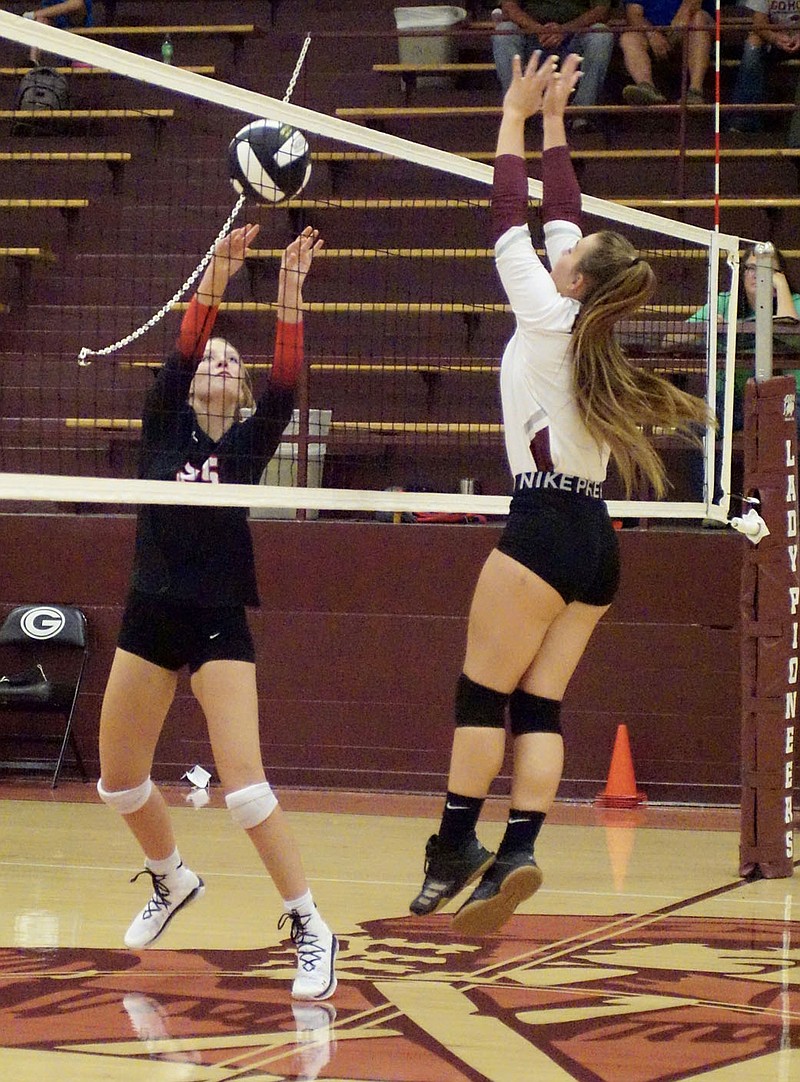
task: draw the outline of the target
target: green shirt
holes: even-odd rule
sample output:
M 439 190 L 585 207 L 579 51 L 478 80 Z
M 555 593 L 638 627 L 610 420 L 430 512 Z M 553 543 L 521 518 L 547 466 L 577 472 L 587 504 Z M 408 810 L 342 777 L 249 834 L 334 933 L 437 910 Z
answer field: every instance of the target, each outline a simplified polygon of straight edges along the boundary
M 727 322 L 731 295 L 729 291 L 718 294 L 717 300 L 718 316 L 722 322 Z M 734 388 L 737 393 L 742 393 L 745 385 L 751 373 L 743 369 L 738 369 L 734 376 Z M 709 305 L 705 304 L 687 319 L 687 323 L 693 323 L 704 322 L 708 319 Z M 798 316 L 800 316 L 800 294 L 793 292 L 792 297 Z M 800 370 L 787 370 L 782 374 L 789 375 L 794 375 L 800 390 Z M 718 391 L 724 387 L 724 373 L 720 372 L 717 379 Z

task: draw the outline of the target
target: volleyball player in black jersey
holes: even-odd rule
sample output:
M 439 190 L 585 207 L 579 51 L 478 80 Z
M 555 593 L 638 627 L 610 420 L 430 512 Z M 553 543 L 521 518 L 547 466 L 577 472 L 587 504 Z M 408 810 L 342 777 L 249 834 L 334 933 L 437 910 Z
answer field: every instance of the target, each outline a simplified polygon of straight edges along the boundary
M 181 862 L 165 800 L 149 778 L 156 745 L 176 690 L 178 671 L 188 664 L 192 689 L 206 717 L 215 763 L 233 819 L 246 830 L 282 898 L 285 912 L 298 953 L 298 969 L 292 992 L 299 999 L 327 999 L 337 986 L 333 966 L 338 942 L 315 908 L 292 831 L 265 777 L 260 749 L 254 651 L 244 609 L 259 604 L 247 509 L 147 505 L 139 511 L 132 585 L 102 707 L 100 729 L 101 799 L 120 812 L 143 849 L 154 893 L 126 933 L 125 944 L 135 950 L 150 946 L 181 908 L 204 892 L 203 880 Z M 183 320 L 176 350 L 162 367 L 144 405 L 140 477 L 186 483 L 257 483 L 292 415 L 295 385 L 303 359 L 302 287 L 320 242 L 316 230 L 308 228 L 284 250 L 279 275 L 275 353 L 266 389 L 255 404 L 239 353 L 226 339 L 210 336 L 228 281 L 239 271 L 259 228 L 248 224 L 220 240 Z M 250 416 L 240 420 L 242 406 Z
M 665 490 L 664 466 L 643 433 L 643 426 L 660 425 L 691 435 L 692 426 L 710 421 L 705 402 L 680 392 L 664 379 L 630 364 L 614 335 L 614 325 L 650 300 L 655 284 L 653 271 L 624 237 L 608 229 L 583 237 L 580 227 L 581 197 L 566 145 L 564 110 L 579 77 L 579 57 L 569 56 L 559 72 L 555 56 L 540 62 L 536 53 L 523 74 L 518 56 L 505 100 L 497 147 L 492 204 L 497 268 L 517 323 L 503 356 L 500 379 L 506 449 L 515 483 L 508 524 L 481 572 L 470 610 L 465 662 L 456 693 L 454 737 L 446 801 L 439 830 L 427 843 L 424 884 L 409 907 L 417 916 L 432 913 L 481 875 L 481 881 L 452 919 L 461 934 L 483 934 L 497 930 L 538 887 L 543 877 L 533 857 L 534 842 L 555 796 L 564 764 L 559 708 L 566 689 L 593 631 L 616 594 L 619 577 L 618 543 L 601 492 L 611 455 L 629 491 L 638 474 L 650 481 L 657 495 Z M 504 759 L 506 712 L 514 742 L 511 803 L 506 830 L 496 856 L 479 843 L 475 829 L 483 803 Z M 527 119 L 541 110 L 543 120 L 542 213 L 549 270 L 539 261 L 528 230 L 524 132 Z

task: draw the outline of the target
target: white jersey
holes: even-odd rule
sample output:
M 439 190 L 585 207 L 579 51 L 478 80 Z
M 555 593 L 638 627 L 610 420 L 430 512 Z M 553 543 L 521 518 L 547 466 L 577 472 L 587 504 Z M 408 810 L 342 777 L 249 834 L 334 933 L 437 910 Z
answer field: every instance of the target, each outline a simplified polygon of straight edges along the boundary
M 768 15 L 769 24 L 796 29 L 800 29 L 800 0 L 743 0 L 743 6 L 760 13 Z
M 530 445 L 537 433 L 547 428 L 553 471 L 597 481 L 605 480 L 610 448 L 598 445 L 583 423 L 575 401 L 571 355 L 571 332 L 580 308 L 579 302 L 560 295 L 550 275 L 536 254 L 527 225 L 511 226 L 497 241 L 495 252 L 497 269 L 516 320 L 516 329 L 502 357 L 500 383 L 506 450 L 512 475 L 548 468 L 547 464 L 535 462 Z M 565 250 L 575 245 L 582 235 L 577 225 L 567 221 L 552 221 L 544 225 L 545 245 L 551 267 Z

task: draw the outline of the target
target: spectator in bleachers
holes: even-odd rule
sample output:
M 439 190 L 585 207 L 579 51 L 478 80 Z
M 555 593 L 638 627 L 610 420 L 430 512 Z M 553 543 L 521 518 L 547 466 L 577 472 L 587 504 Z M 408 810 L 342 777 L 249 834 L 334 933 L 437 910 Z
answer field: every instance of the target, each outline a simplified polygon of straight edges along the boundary
M 733 95 L 733 102 L 737 104 L 762 104 L 766 98 L 766 81 L 768 65 L 787 60 L 800 51 L 800 2 L 796 0 L 743 0 L 743 5 L 752 13 L 752 27 L 745 40 Z M 731 113 L 727 127 L 729 131 L 750 132 L 759 131 L 764 126 L 761 117 L 755 112 Z
M 784 319 L 800 319 L 800 293 L 796 292 L 788 276 L 786 258 L 779 248 L 775 248 L 772 261 L 773 279 L 773 317 Z M 756 313 L 757 257 L 754 244 L 748 244 L 741 255 L 737 315 L 739 321 L 753 322 Z M 753 373 L 746 367 L 737 367 L 734 377 L 732 431 L 739 432 L 744 428 L 744 403 L 745 385 Z M 703 464 L 700 456 L 695 456 L 690 465 L 692 489 L 697 499 L 702 497 Z M 731 290 L 719 292 L 717 300 L 717 318 L 721 327 L 727 326 L 731 300 Z M 711 307 L 706 303 L 688 318 L 687 325 L 697 329 L 703 338 Z M 716 416 L 721 426 L 724 409 L 725 375 L 721 365 L 717 373 L 716 400 Z M 715 467 L 714 500 L 719 500 L 723 494 L 720 484 L 721 458 L 719 450 Z M 800 391 L 800 370 L 785 370 L 782 374 L 793 375 Z M 721 525 L 718 519 L 706 519 L 702 525 L 713 528 Z M 800 395 L 797 396 L 796 415 L 800 426 Z
M 588 106 L 597 104 L 603 88 L 613 49 L 614 37 L 605 23 L 610 7 L 609 2 L 589 0 L 504 0 L 501 6 L 502 18 L 496 22 L 496 32 L 492 38 L 493 56 L 504 97 L 512 81 L 512 63 L 515 55 L 519 55 L 524 67 L 536 50 L 558 55 L 562 60 L 571 53 L 583 56 L 582 75 L 572 102 L 575 106 Z M 573 122 L 573 131 L 586 130 L 592 126 L 587 118 L 578 116 Z
M 689 105 L 701 104 L 705 101 L 703 85 L 710 60 L 710 51 L 714 21 L 707 0 L 641 0 L 624 4 L 628 28 L 621 36 L 620 41 L 626 68 L 634 82 L 623 88 L 623 99 L 629 105 L 651 105 L 664 104 L 668 98 L 655 86 L 652 60 L 663 61 L 678 47 L 682 46 L 684 33 L 688 33 L 687 58 L 689 81 L 686 98 Z
M 92 26 L 93 22 L 92 0 L 42 0 L 42 6 L 25 13 L 27 17 L 60 29 L 69 30 L 79 27 Z M 31 48 L 29 56 L 32 63 L 36 64 L 41 61 L 40 51 L 35 48 Z

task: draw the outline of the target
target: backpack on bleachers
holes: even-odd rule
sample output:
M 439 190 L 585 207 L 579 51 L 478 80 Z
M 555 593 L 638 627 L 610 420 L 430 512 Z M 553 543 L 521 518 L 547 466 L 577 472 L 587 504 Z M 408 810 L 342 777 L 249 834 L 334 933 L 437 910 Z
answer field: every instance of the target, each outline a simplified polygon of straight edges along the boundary
M 66 78 L 51 68 L 43 67 L 35 67 L 23 77 L 18 88 L 14 106 L 15 110 L 26 110 L 47 112 L 69 109 L 69 88 Z

